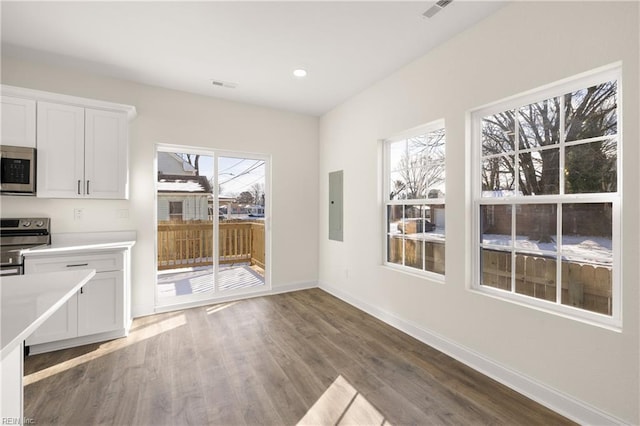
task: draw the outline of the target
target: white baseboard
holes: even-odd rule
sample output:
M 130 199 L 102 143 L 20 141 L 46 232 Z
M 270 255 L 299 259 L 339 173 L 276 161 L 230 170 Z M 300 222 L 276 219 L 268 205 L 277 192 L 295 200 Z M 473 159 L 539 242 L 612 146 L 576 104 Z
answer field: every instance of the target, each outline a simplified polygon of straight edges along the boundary
M 405 320 L 394 314 L 380 309 L 324 282 L 319 282 L 319 288 L 360 309 L 395 328 L 444 353 L 533 400 L 570 419 L 584 425 L 618 425 L 626 423 L 617 418 L 566 394 L 558 391 L 545 384 L 504 366 L 488 358 L 483 355 L 409 321 Z
M 302 282 L 291 283 L 283 285 L 275 286 L 272 289 L 271 294 L 278 294 L 296 291 L 309 289 L 318 287 L 318 281 L 306 281 Z
M 231 302 L 244 299 L 266 296 L 314 288 L 318 287 L 317 281 L 306 281 L 274 286 L 266 290 L 237 293 L 211 299 L 201 300 L 196 300 L 169 305 L 155 307 L 143 306 L 134 306 L 132 310 L 134 318 L 159 313 L 169 312 L 178 310 L 210 305 L 214 304 Z
M 155 310 L 153 305 L 133 305 L 132 308 L 132 318 L 136 318 L 150 315 L 155 314 Z
M 110 340 L 111 340 L 128 336 L 128 328 L 120 329 L 113 331 L 63 340 L 33 345 L 29 345 L 30 350 L 28 354 L 33 355 L 65 349 L 85 345 L 104 342 Z

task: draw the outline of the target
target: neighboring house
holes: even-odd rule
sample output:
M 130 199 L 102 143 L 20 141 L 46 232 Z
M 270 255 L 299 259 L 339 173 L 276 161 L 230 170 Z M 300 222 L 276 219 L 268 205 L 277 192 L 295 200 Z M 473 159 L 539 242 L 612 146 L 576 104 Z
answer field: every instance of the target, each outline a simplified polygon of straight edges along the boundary
M 177 154 L 168 152 L 158 152 L 158 182 L 157 186 L 158 198 L 158 221 L 175 221 L 210 220 L 211 211 L 209 207 L 212 191 L 210 183 L 206 176 L 197 176 L 197 171 L 194 167 Z
M 213 191 L 208 176 L 197 176 L 195 168 L 180 156 L 174 153 L 166 152 L 158 152 L 158 182 L 157 186 L 158 200 L 158 221 L 189 221 L 198 220 L 202 221 L 213 220 Z M 224 207 L 225 211 L 231 206 L 231 213 L 239 213 L 239 207 L 234 203 L 235 197 L 220 195 L 218 199 L 220 207 Z
M 158 169 L 159 173 L 166 174 L 195 176 L 197 174 L 195 167 L 190 164 L 177 154 L 169 152 L 158 152 L 157 163 L 158 161 Z
M 209 220 L 211 212 L 209 207 L 212 196 L 211 186 L 206 176 L 193 176 L 164 174 L 159 171 L 157 188 L 158 194 L 158 221 L 172 221 Z

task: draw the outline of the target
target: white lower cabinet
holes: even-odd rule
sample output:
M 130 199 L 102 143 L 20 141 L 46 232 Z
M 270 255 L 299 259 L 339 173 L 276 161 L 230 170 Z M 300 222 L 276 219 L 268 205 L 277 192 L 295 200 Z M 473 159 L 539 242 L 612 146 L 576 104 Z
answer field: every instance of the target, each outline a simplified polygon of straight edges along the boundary
M 96 275 L 30 336 L 26 341 L 26 345 L 30 346 L 30 353 L 39 353 L 127 336 L 130 320 L 129 309 L 126 309 L 127 301 L 127 273 L 126 269 L 127 251 L 123 249 L 107 253 L 103 252 L 61 256 L 39 256 L 25 259 L 25 274 L 40 272 L 49 272 L 73 269 L 96 269 Z
M 84 336 L 116 330 L 124 327 L 124 308 L 123 304 L 124 296 L 123 276 L 122 271 L 100 272 L 86 285 L 81 290 L 77 295 L 78 300 L 77 315 L 77 328 L 78 336 Z

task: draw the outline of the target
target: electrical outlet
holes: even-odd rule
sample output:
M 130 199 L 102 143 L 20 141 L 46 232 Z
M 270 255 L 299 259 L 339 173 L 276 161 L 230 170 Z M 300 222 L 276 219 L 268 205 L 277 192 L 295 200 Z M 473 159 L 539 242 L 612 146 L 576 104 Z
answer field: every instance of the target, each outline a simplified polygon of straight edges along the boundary
M 74 208 L 74 219 L 75 221 L 79 221 L 83 220 L 84 214 L 84 209 L 82 208 Z
M 127 209 L 119 209 L 117 212 L 117 214 L 118 218 L 123 219 L 128 219 L 129 217 L 129 210 Z

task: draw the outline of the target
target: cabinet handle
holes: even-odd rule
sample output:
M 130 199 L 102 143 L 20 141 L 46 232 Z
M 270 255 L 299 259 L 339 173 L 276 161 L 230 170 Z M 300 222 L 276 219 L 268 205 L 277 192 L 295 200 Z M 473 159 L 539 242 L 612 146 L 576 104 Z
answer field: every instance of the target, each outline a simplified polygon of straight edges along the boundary
M 81 287 L 80 290 L 80 294 L 83 294 L 83 287 Z
M 88 266 L 88 263 L 83 263 L 81 264 L 76 264 L 66 265 L 66 267 L 75 267 Z
M 90 192 L 89 189 L 90 188 L 89 183 L 91 181 L 87 180 L 86 185 L 86 195 L 89 195 Z
M 78 195 L 81 195 L 81 180 L 78 180 L 78 187 L 77 191 Z

